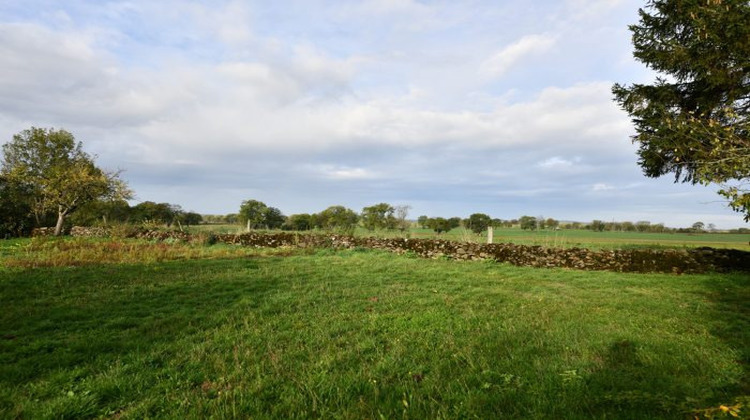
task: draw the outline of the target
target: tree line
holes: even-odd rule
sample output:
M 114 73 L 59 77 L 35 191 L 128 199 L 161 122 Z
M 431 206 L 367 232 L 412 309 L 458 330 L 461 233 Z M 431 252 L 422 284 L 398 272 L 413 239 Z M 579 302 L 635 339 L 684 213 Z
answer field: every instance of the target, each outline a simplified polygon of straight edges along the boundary
M 226 215 L 203 215 L 182 209 L 180 205 L 147 201 L 131 206 L 128 202 L 134 195 L 117 172 L 107 172 L 95 166 L 93 157 L 84 152 L 80 143 L 66 130 L 32 128 L 14 136 L 13 141 L 2 146 L 3 158 L 0 170 L 0 237 L 28 235 L 34 227 L 55 226 L 55 234 L 60 235 L 66 225 L 88 226 L 127 223 L 181 228 L 202 223 L 218 223 L 241 224 L 248 229 L 277 229 L 303 231 L 315 229 L 351 233 L 359 226 L 370 231 L 381 230 L 406 231 L 414 224 L 408 218 L 410 206 L 379 203 L 365 207 L 358 213 L 342 205 L 331 206 L 318 213 L 303 213 L 286 216 L 279 209 L 254 199 L 242 201 L 238 212 Z M 440 234 L 462 226 L 478 235 L 491 227 L 517 227 L 524 230 L 588 229 L 594 231 L 681 232 L 702 232 L 715 230 L 714 226 L 697 222 L 689 228 L 673 229 L 646 221 L 630 222 L 605 222 L 597 219 L 589 223 L 571 222 L 566 223 L 550 218 L 528 216 L 507 220 L 493 218 L 483 213 L 473 213 L 467 219 L 420 216 L 415 220 L 418 226 Z

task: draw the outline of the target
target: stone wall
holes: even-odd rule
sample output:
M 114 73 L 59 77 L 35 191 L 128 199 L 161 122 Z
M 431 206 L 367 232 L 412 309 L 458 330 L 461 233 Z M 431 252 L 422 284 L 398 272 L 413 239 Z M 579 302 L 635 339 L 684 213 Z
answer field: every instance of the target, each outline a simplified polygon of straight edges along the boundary
M 256 247 L 266 247 L 353 248 L 379 249 L 397 253 L 409 253 L 427 258 L 447 258 L 459 260 L 492 260 L 520 266 L 539 267 L 555 267 L 585 270 L 599 270 L 629 272 L 691 273 L 741 271 L 750 272 L 750 252 L 735 250 L 706 248 L 657 250 L 645 249 L 610 250 L 592 250 L 580 248 L 551 248 L 504 243 L 500 244 L 480 244 L 431 239 L 355 237 L 344 235 L 312 233 L 252 233 L 211 235 L 211 242 Z M 168 239 L 189 241 L 194 236 L 184 232 L 138 230 L 127 236 L 145 239 L 162 241 Z M 71 233 L 75 236 L 101 236 L 102 230 L 80 230 L 75 227 Z

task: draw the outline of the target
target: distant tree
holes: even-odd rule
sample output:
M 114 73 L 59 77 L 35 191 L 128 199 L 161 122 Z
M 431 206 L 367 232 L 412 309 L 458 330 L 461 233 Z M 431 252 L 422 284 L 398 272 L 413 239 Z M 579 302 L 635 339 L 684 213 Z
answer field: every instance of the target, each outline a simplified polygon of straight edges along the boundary
M 390 229 L 395 228 L 396 223 L 395 214 L 395 208 L 389 204 L 385 203 L 379 203 L 362 209 L 361 220 L 363 227 L 371 231 L 378 229 Z
M 546 218 L 545 224 L 546 228 L 551 229 L 555 229 L 559 227 L 559 221 L 553 218 L 548 218 L 547 220 Z
M 151 222 L 157 224 L 165 224 L 169 226 L 174 222 L 178 214 L 177 212 L 178 206 L 167 203 L 156 203 L 152 201 L 145 201 L 132 207 L 131 212 L 131 219 L 135 222 Z
M 424 228 L 428 228 L 427 222 L 428 224 L 429 217 L 425 215 L 422 215 L 418 217 L 417 222 L 420 227 L 424 229 Z
M 185 212 L 180 215 L 180 221 L 184 226 L 199 225 L 203 220 L 203 216 L 195 212 Z
M 622 230 L 624 231 L 631 232 L 636 230 L 636 226 L 632 222 L 626 221 L 624 222 L 622 222 Z
M 265 203 L 257 200 L 244 200 L 241 204 L 238 216 L 241 224 L 246 224 L 248 229 L 256 229 L 266 224 L 266 219 L 268 207 Z
M 321 212 L 317 216 L 317 222 L 324 230 L 338 231 L 346 233 L 353 233 L 359 219 L 358 215 L 354 211 L 343 206 L 338 205 L 336 206 L 332 206 Z
M 648 221 L 637 221 L 635 225 L 637 231 L 640 232 L 649 232 L 651 223 Z
M 107 225 L 111 223 L 124 223 L 131 219 L 131 208 L 126 200 L 108 200 L 98 199 L 90 202 L 79 207 L 69 218 L 71 223 L 78 226 Z
M 744 214 L 745 221 L 750 221 L 750 40 L 750 3 L 746 0 L 713 0 L 701 1 L 649 0 L 646 9 L 639 9 L 640 23 L 630 26 L 635 58 L 661 74 L 653 84 L 614 85 L 612 89 L 617 102 L 632 118 L 636 131 L 633 141 L 639 145 L 639 163 L 647 176 L 656 177 L 674 172 L 675 182 L 714 183 L 724 184 L 719 193 L 729 199 L 730 207 Z
M 449 224 L 450 228 L 449 230 L 451 230 L 460 227 L 462 222 L 461 218 L 457 217 L 453 217 L 448 219 Z
M 658 233 L 662 233 L 666 231 L 667 230 L 664 225 L 665 224 L 659 223 L 657 224 L 655 224 L 651 225 L 649 231 L 651 232 Z
M 453 222 L 447 219 L 440 217 L 432 218 L 427 220 L 428 227 L 434 231 L 439 235 L 441 233 L 450 231 L 453 227 Z
M 231 213 L 224 216 L 223 217 L 223 222 L 229 224 L 238 224 L 240 220 L 239 216 L 240 215 L 235 213 Z
M 55 235 L 61 234 L 66 217 L 86 203 L 100 198 L 123 199 L 131 198 L 132 193 L 116 172 L 107 172 L 95 166 L 93 158 L 82 150 L 82 144 L 76 141 L 72 134 L 64 130 L 45 129 L 32 127 L 13 136 L 13 141 L 2 145 L 3 157 L 1 173 L 7 181 L 19 185 L 33 197 L 31 208 L 39 224 L 43 215 L 51 210 L 57 213 L 57 221 L 55 227 Z
M 481 213 L 475 213 L 470 215 L 467 221 L 466 227 L 473 232 L 477 234 L 481 233 L 487 230 L 490 225 L 493 219 L 488 215 Z
M 601 232 L 604 231 L 606 226 L 604 222 L 600 220 L 593 220 L 589 225 L 590 230 L 597 232 Z
M 522 216 L 519 220 L 520 225 L 521 229 L 526 230 L 536 230 L 537 226 L 537 221 L 535 217 L 529 216 Z
M 288 217 L 286 222 L 283 228 L 288 230 L 299 231 L 306 231 L 312 229 L 313 225 L 311 219 L 311 214 L 295 214 Z
M 286 222 L 286 218 L 283 214 L 278 208 L 272 207 L 267 207 L 264 213 L 264 224 L 266 228 L 271 229 L 278 229 Z
M 703 232 L 704 230 L 704 226 L 705 226 L 703 222 L 698 221 L 693 224 L 692 227 L 691 227 L 693 231 L 698 232 Z
M 708 229 L 710 232 L 714 232 L 716 231 L 716 227 L 715 224 L 711 223 L 708 224 Z
M 409 211 L 411 207 L 407 205 L 399 205 L 395 207 L 395 225 L 398 230 L 402 232 L 406 231 L 410 228 L 411 224 L 407 219 Z

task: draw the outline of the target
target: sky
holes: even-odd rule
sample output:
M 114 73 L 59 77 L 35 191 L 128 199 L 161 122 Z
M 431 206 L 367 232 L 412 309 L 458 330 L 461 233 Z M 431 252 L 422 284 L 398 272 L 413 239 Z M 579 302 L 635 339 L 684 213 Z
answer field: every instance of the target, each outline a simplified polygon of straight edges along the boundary
M 73 133 L 102 168 L 120 171 L 140 201 L 169 202 L 202 214 L 237 213 L 242 200 L 257 199 L 288 214 L 318 212 L 334 204 L 358 210 L 380 202 L 411 206 L 410 216 L 466 217 L 479 211 L 504 220 L 527 215 L 575 221 L 649 221 L 682 228 L 699 221 L 721 228 L 747 227 L 740 214 L 729 210 L 714 186 L 675 184 L 671 175 L 656 179 L 643 176 L 630 137 L 634 132 L 627 114 L 612 101 L 612 83 L 650 83 L 656 75 L 633 59 L 629 30 L 645 0 L 361 0 L 192 1 L 4 0 L 0 2 L 0 144 L 30 126 L 62 128 Z

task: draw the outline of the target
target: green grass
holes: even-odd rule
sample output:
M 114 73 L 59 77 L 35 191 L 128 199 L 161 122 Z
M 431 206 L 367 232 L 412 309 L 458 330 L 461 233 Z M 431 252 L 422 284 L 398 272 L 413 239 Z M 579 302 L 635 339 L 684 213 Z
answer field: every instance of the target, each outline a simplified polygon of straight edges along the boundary
M 358 250 L 275 256 L 249 250 L 232 258 L 96 264 L 28 269 L 6 267 L 0 273 L 0 418 L 545 418 L 676 418 L 723 414 L 721 404 L 747 417 L 750 389 L 750 279 L 742 275 L 651 275 L 528 269 L 491 263 L 426 260 L 379 252 Z M 0 240 L 1 263 L 28 254 L 26 246 Z M 61 261 L 80 251 L 62 246 L 40 252 L 39 261 Z M 224 255 L 224 247 L 205 247 L 209 254 Z
M 594 232 L 589 230 L 575 229 L 528 231 L 517 228 L 495 228 L 494 235 L 494 243 L 512 243 L 526 245 L 539 245 L 548 247 L 567 248 L 575 247 L 597 249 L 658 248 L 687 248 L 704 247 L 736 249 L 750 251 L 750 234 L 710 233 L 660 233 L 638 232 Z M 428 229 L 413 228 L 406 234 L 413 238 L 435 238 L 458 241 L 486 242 L 486 233 L 477 235 L 461 227 L 439 235 Z M 237 233 L 243 232 L 242 227 L 237 225 L 201 225 L 188 228 L 194 232 Z M 361 236 L 402 237 L 406 235 L 397 231 L 370 231 L 359 227 L 354 234 Z

